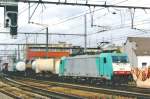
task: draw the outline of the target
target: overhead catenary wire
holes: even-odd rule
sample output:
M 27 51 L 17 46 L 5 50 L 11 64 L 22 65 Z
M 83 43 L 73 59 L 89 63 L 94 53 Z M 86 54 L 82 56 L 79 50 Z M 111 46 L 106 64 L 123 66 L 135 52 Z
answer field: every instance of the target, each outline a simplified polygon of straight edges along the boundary
M 25 8 L 21 11 L 20 11 L 18 15 L 20 16 L 22 14 L 28 10 L 28 6 L 27 8 L 22 7 Z M 32 4 L 30 7 L 32 8 L 35 4 Z
M 135 34 L 131 35 L 127 35 L 125 36 L 124 34 L 122 37 L 117 37 L 120 38 L 124 38 L 125 40 L 126 36 L 134 36 L 135 36 L 138 34 Z M 122 27 L 115 29 L 114 30 L 126 28 L 131 26 L 129 25 L 130 26 Z M 99 34 L 97 31 L 96 33 L 93 33 L 86 35 L 89 36 L 96 34 Z M 142 25 L 144 23 L 140 24 L 135 24 L 134 26 Z M 77 40 L 77 38 L 73 38 L 71 39 L 68 40 Z M 139 33 L 138 35 L 141 35 L 146 33 Z M 117 38 L 111 38 L 111 40 L 115 41 L 113 40 Z M 81 37 L 78 38 L 79 40 Z M 106 32 L 101 32 L 104 33 Z M 150 23 L 149 21 L 148 23 Z M 108 38 L 107 40 L 109 40 Z M 80 43 L 81 43 L 81 42 L 80 41 Z
M 84 14 L 89 14 L 106 8 L 103 8 L 91 12 L 87 12 L 80 15 L 77 15 L 78 16 L 72 17 L 68 19 L 57 24 L 55 24 L 56 25 L 69 21 L 69 20 L 73 20 L 73 19 L 83 16 Z M 124 3 L 123 2 L 126 2 L 127 0 L 122 1 L 114 4 Z M 45 29 L 42 29 L 40 31 L 41 31 Z M 54 24 L 53 24 L 54 25 Z
M 120 27 L 112 29 L 111 30 L 123 29 L 124 28 L 130 27 L 131 26 L 126 24 L 126 26 L 122 27 Z M 146 19 L 144 23 L 139 23 L 134 25 L 135 26 L 146 24 L 150 23 L 148 20 L 147 21 Z M 77 39 L 77 38 L 75 36 L 74 38 L 70 38 L 66 40 L 72 40 L 70 41 L 75 40 Z M 88 36 L 96 34 L 99 34 L 99 32 L 95 32 L 97 33 L 93 33 L 86 35 Z M 78 37 L 79 40 L 81 37 Z M 101 32 L 104 33 L 106 32 Z M 142 22 L 144 20 L 141 21 Z
M 119 26 L 121 25 L 117 26 L 114 27 L 118 27 L 121 28 Z M 43 30 L 45 29 L 41 29 L 41 31 Z M 129 26 L 124 26 L 127 27 Z M 113 30 L 115 29 L 110 29 Z M 143 19 L 142 21 L 144 21 Z M 105 15 L 104 14 L 104 16 L 105 16 Z M 147 19 L 147 21 L 148 21 L 148 20 Z M 73 29 L 74 29 L 74 28 L 73 27 Z M 109 29 L 109 31 L 110 31 L 110 30 Z
M 133 37 L 131 36 L 136 36 L 146 34 L 148 34 L 148 32 L 146 32 L 142 31 L 142 33 L 130 34 L 132 35 L 129 34 L 120 36 L 120 37 L 113 38 L 113 41 L 118 41 L 126 38 L 130 36 Z M 106 40 L 110 40 L 112 39 L 108 39 Z M 139 29 L 139 31 L 140 31 L 140 30 Z
M 101 32 L 103 33 L 106 32 L 114 30 L 126 28 L 130 27 L 131 26 L 127 24 L 126 26 L 122 27 L 113 28 L 113 29 L 105 31 L 96 31 L 98 32 L 88 34 L 88 36 L 98 34 Z M 149 24 L 150 22 L 146 22 L 144 23 L 134 24 L 134 26 L 137 26 L 145 24 Z M 135 29 L 134 27 L 133 29 Z
M 51 25 L 54 26 L 59 24 L 64 23 L 68 21 L 72 20 L 79 17 L 84 16 L 82 15 L 93 13 L 93 12 L 88 12 L 84 13 L 86 12 L 83 13 L 76 16 L 70 17 L 69 17 L 66 19 L 58 23 L 54 24 Z M 114 4 L 114 5 L 122 3 L 127 1 L 129 0 L 124 0 L 122 1 Z M 100 8 L 102 9 L 98 9 L 94 11 L 95 12 L 106 8 Z M 88 10 L 87 9 L 87 11 L 88 11 Z M 61 20 L 62 20 L 62 19 L 61 18 Z
M 131 34 L 123 35 L 119 37 L 113 38 L 107 38 L 107 41 L 111 41 L 112 40 L 116 42 L 119 41 L 121 43 L 120 41 L 125 41 L 127 38 L 128 37 L 134 37 L 139 36 L 145 34 L 149 35 L 148 34 L 147 32 L 143 32 L 141 33 Z M 103 39 L 104 38 L 98 39 L 97 43 L 99 41 L 100 41 L 104 40 Z M 92 46 L 90 47 L 94 47 L 96 46 Z M 93 43 L 95 42 L 94 40 Z M 146 35 L 146 37 L 147 37 L 147 36 Z M 91 42 L 90 41 L 90 43 L 91 43 Z M 122 43 L 123 43 L 124 42 L 122 42 Z
M 40 3 L 51 4 L 55 4 L 59 5 L 57 4 L 66 5 L 70 5 L 83 6 L 89 6 L 102 7 L 111 7 L 114 8 L 112 7 L 116 8 L 118 7 L 119 8 L 130 8 L 143 9 L 150 9 L 150 7 L 134 6 L 124 6 L 114 5 L 100 4 L 96 4 L 84 3 L 80 3 L 66 2 L 52 1 L 38 1 L 29 0 L 25 1 L 20 1 L 18 2 L 31 3 Z
M 96 9 L 96 10 L 90 12 L 89 10 L 86 10 L 86 12 L 83 12 L 83 13 L 74 16 L 65 18 L 65 19 L 64 18 L 59 20 L 63 20 L 57 23 L 51 25 L 52 26 L 58 25 L 66 22 L 78 18 L 78 17 L 81 17 L 84 16 L 85 14 L 90 14 L 94 12 L 96 12 L 105 9 L 105 8 Z M 128 1 L 128 0 L 126 0 L 116 3 L 112 5 L 116 5 Z M 87 12 L 88 11 L 88 12 Z

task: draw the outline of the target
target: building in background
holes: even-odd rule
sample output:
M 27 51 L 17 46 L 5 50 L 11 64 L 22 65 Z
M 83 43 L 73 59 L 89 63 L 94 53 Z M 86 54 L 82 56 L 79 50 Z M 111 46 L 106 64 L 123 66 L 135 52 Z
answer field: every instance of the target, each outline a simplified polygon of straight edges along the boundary
M 68 44 L 65 42 L 58 42 L 58 44 L 49 44 L 48 47 L 48 52 L 47 54 L 47 49 L 45 43 L 44 45 L 40 44 L 35 44 L 37 45 L 33 44 L 33 45 L 31 44 L 27 45 L 26 49 L 25 50 L 25 59 L 27 60 L 31 60 L 39 58 L 60 58 L 64 56 L 69 56 L 69 55 L 73 56 L 85 54 L 96 54 L 102 52 L 100 51 L 104 51 L 102 49 L 98 48 L 87 48 L 85 52 L 84 49 L 84 47 L 78 46 L 73 46 L 72 44 Z M 105 50 L 107 50 L 106 48 Z M 114 51 L 114 48 L 113 49 Z
M 124 51 L 128 54 L 129 60 L 132 66 L 139 66 L 137 67 L 141 68 L 145 66 L 150 66 L 150 45 L 149 47 L 150 43 L 150 38 L 148 37 L 128 37 L 126 43 L 124 45 Z
M 40 58 L 47 58 L 45 57 L 52 58 L 60 58 L 64 56 L 69 56 L 71 52 L 70 48 L 72 47 L 72 44 L 68 44 L 65 42 L 60 42 L 57 44 L 49 44 L 48 47 L 48 54 L 46 51 L 46 46 L 44 45 L 37 45 L 39 44 L 35 45 L 27 45 L 26 49 L 26 53 L 25 53 L 27 61 L 28 60 L 30 60 Z

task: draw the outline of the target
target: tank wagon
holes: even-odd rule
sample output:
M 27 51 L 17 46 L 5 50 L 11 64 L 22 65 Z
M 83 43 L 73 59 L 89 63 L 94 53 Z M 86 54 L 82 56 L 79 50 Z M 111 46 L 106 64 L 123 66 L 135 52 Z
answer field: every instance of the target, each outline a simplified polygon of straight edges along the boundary
M 102 53 L 99 55 L 86 55 L 71 57 L 64 57 L 61 59 L 59 71 L 59 76 L 61 76 L 71 78 L 71 77 L 73 78 L 88 79 L 93 82 L 101 81 L 103 82 L 107 81 L 108 82 L 118 83 L 127 82 L 131 79 L 131 68 L 128 59 L 127 55 L 124 53 Z
M 11 62 L 5 63 L 2 65 L 2 69 L 3 73 L 10 75 L 24 75 L 25 74 L 26 66 L 25 62 L 21 61 L 19 61 L 15 63 L 9 63 Z M 9 69 L 10 67 L 11 69 L 12 70 Z
M 4 73 L 12 75 L 25 76 L 32 77 L 39 76 L 43 76 L 44 79 L 44 76 L 50 77 L 54 75 L 57 76 L 59 72 L 59 70 L 60 58 L 50 58 L 48 59 L 37 59 L 24 62 L 23 61 L 19 61 L 15 63 L 14 62 L 11 66 L 13 67 L 13 69 L 10 73 L 10 71 L 8 71 L 8 62 L 6 65 L 5 63 L 2 69 Z
M 58 74 L 59 70 L 60 59 L 56 59 L 55 57 L 55 59 L 53 58 L 49 59 L 39 59 L 35 60 L 32 64 L 32 68 L 35 72 L 36 74 L 39 73 L 43 73 L 41 72 L 45 73 L 43 72 L 49 72 L 51 74 Z
M 26 66 L 25 62 L 21 61 L 20 61 L 16 63 L 15 68 L 16 71 L 20 71 L 21 72 L 26 70 Z

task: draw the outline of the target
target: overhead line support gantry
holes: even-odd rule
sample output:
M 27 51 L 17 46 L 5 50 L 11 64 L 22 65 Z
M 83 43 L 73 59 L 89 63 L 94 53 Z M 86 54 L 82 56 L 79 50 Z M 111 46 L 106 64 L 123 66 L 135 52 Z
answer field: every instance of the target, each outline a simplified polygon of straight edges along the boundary
M 77 3 L 63 2 L 59 2 L 45 1 L 40 0 L 40 1 L 26 0 L 20 0 L 17 2 L 31 3 L 38 3 L 51 4 L 55 4 L 60 5 L 58 4 L 63 5 L 71 5 L 76 6 L 74 5 L 79 6 L 87 6 L 100 7 L 105 7 L 109 8 L 107 7 L 118 8 L 126 8 L 133 9 L 131 8 L 138 9 L 150 9 L 150 7 L 136 6 L 128 6 L 114 5 L 109 5 L 105 3 L 106 4 L 97 4 L 83 3 Z

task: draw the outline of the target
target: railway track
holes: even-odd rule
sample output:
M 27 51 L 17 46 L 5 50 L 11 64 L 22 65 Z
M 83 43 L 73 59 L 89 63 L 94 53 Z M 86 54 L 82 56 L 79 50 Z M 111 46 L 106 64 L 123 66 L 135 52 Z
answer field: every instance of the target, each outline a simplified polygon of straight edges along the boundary
M 66 87 L 60 87 L 59 85 L 55 84 L 50 84 L 52 85 L 48 84 L 44 84 L 31 81 L 27 80 L 15 80 L 17 79 L 13 80 L 9 78 L 5 78 L 10 82 L 11 81 L 18 84 L 18 86 L 21 82 L 21 85 L 25 85 L 23 84 L 30 86 L 32 86 L 33 87 L 41 90 L 47 92 L 47 94 L 51 94 L 51 92 L 54 93 L 58 93 L 62 95 L 69 96 L 67 97 L 58 97 L 56 94 L 57 98 L 62 99 L 83 99 L 88 98 L 93 99 L 97 99 L 97 96 L 98 98 L 100 94 L 92 92 L 86 91 L 82 91 L 80 88 L 80 90 L 68 88 Z M 41 94 L 40 92 L 39 94 Z
M 70 94 L 74 95 L 74 91 L 70 90 L 73 89 L 80 90 L 88 92 L 92 92 L 92 94 L 95 93 L 113 94 L 119 96 L 124 96 L 135 97 L 141 99 L 150 99 L 150 89 L 136 88 L 138 87 L 132 86 L 125 86 L 127 85 L 121 86 L 116 86 L 118 87 L 110 86 L 94 86 L 86 84 L 86 86 L 84 83 L 84 85 L 64 83 L 60 82 L 51 81 L 39 80 L 30 78 L 26 78 L 15 76 L 11 76 L 11 78 L 19 82 L 31 84 L 32 82 L 32 85 L 37 85 L 42 84 L 43 88 L 42 89 L 51 88 L 49 89 L 53 88 L 57 89 L 59 87 L 63 87 L 65 91 L 68 90 L 69 90 L 69 94 Z M 38 87 L 40 86 L 35 86 Z M 81 96 L 80 98 L 82 98 Z M 44 87 L 45 85 L 45 88 Z
M 73 89 L 80 90 L 90 92 L 99 94 L 98 93 L 112 94 L 112 93 L 116 95 L 120 95 L 125 96 L 134 97 L 144 99 L 142 98 L 147 99 L 149 99 L 150 97 L 150 89 L 145 89 L 139 88 L 132 86 L 123 86 L 111 87 L 113 86 L 109 87 L 111 86 L 108 87 L 104 86 L 96 87 L 81 85 L 74 84 L 62 83 L 58 82 L 46 81 L 40 80 L 30 79 L 18 78 L 21 80 L 17 80 L 17 81 L 26 83 L 34 85 L 36 85 L 40 84 L 46 87 L 47 89 L 50 86 L 54 86 L 66 88 L 71 88 L 68 90 Z
M 49 98 L 44 96 L 43 96 L 30 92 L 17 88 L 8 84 L 6 84 L 2 82 L 0 82 L 0 92 L 6 95 L 15 99 L 42 99 L 46 98 L 44 99 Z
M 85 97 L 81 97 L 73 95 L 66 94 L 58 92 L 54 91 L 56 92 L 48 90 L 43 86 L 41 85 L 37 86 L 32 84 L 16 81 L 18 80 L 9 79 L 11 78 L 4 77 L 3 79 L 3 83 L 4 82 L 14 87 L 27 91 L 30 93 L 30 92 L 35 93 L 42 96 L 44 96 L 47 98 L 39 98 L 42 99 L 50 99 L 48 98 L 57 99 L 80 99 Z

